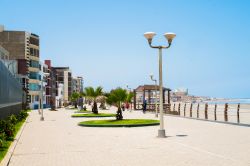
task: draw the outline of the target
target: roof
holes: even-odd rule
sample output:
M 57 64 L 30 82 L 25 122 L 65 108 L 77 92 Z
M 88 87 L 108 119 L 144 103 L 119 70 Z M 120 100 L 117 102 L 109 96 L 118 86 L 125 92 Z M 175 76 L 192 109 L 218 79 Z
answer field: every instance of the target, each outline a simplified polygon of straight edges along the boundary
M 138 86 L 135 90 L 136 91 L 151 90 L 156 90 L 157 87 L 157 91 L 159 89 L 159 85 L 155 86 L 157 85 L 142 85 Z M 172 91 L 170 90 L 172 89 L 168 88 L 163 87 L 163 90 Z

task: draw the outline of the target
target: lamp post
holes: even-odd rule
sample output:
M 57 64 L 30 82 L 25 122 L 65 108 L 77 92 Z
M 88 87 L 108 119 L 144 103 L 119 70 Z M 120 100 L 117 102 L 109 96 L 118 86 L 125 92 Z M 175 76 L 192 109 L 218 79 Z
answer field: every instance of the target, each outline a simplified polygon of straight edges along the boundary
M 153 79 L 153 74 L 150 74 L 150 76 L 151 80 L 155 82 L 155 117 L 158 117 L 157 106 L 157 80 L 155 79 Z
M 130 86 L 126 85 L 127 88 L 129 92 L 130 95 L 131 92 L 131 88 L 128 87 Z M 132 112 L 132 104 L 130 109 L 130 104 L 131 104 L 129 100 L 129 111 Z
M 41 96 L 39 101 L 41 110 L 41 115 L 40 120 L 43 121 L 44 121 L 43 108 L 43 96 L 44 98 L 43 93 L 43 82 L 47 81 L 45 80 L 47 79 L 42 78 L 41 83 L 41 89 L 40 94 L 41 92 L 40 96 Z M 45 77 L 46 75 L 46 77 L 49 76 L 49 73 L 43 73 Z
M 162 72 L 162 49 L 166 49 L 170 47 L 173 39 L 175 38 L 176 34 L 172 33 L 165 33 L 164 35 L 165 37 L 168 41 L 168 46 L 152 46 L 152 40 L 156 33 L 152 32 L 146 32 L 145 34 L 144 32 L 144 37 L 148 40 L 149 46 L 152 48 L 158 49 L 159 51 L 159 78 L 160 100 L 160 129 L 158 131 L 158 137 L 162 138 L 166 137 L 165 132 L 164 126 L 163 111 L 163 89 Z

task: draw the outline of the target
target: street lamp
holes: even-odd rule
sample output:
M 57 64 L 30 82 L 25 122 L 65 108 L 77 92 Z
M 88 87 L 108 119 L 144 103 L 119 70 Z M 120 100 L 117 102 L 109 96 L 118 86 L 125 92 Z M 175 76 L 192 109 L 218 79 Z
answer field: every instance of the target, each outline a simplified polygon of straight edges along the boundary
M 132 107 L 131 103 L 129 101 L 129 111 L 132 112 Z M 127 88 L 129 92 L 129 96 L 131 92 L 131 87 L 130 89 L 128 85 L 126 85 Z M 131 105 L 131 109 L 130 110 L 130 105 Z
M 150 74 L 150 76 L 151 80 L 155 82 L 155 117 L 158 117 L 157 106 L 157 80 L 152 77 L 154 77 L 153 74 Z
M 41 83 L 41 90 L 40 94 L 41 92 L 40 97 L 41 95 L 40 99 L 39 103 L 40 103 L 41 112 L 41 116 L 40 120 L 43 121 L 44 121 L 43 110 L 43 82 L 47 81 L 45 80 L 47 79 L 42 78 Z M 51 74 L 47 73 L 43 73 L 45 77 L 49 76 Z
M 159 78 L 160 100 L 160 129 L 158 131 L 158 137 L 162 138 L 166 137 L 165 132 L 164 126 L 163 111 L 163 90 L 162 73 L 162 49 L 166 49 L 170 47 L 173 39 L 175 38 L 176 34 L 172 33 L 165 33 L 164 35 L 165 37 L 168 41 L 168 46 L 152 46 L 152 40 L 156 33 L 152 32 L 147 32 L 143 34 L 145 35 L 144 36 L 148 41 L 150 47 L 153 48 L 159 49 Z

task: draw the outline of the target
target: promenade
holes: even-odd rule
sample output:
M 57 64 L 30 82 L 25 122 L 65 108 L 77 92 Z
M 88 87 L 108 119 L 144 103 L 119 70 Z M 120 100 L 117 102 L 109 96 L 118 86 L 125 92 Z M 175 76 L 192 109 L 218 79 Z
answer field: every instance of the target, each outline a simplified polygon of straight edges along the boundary
M 186 165 L 195 166 L 250 166 L 250 128 L 246 127 L 223 124 L 189 119 L 170 116 L 165 116 L 165 127 L 168 138 L 156 138 L 159 126 L 127 128 L 101 128 L 83 127 L 76 125 L 87 118 L 70 118 L 74 111 L 62 108 L 57 111 L 51 111 L 45 110 L 44 115 L 46 121 L 40 121 L 40 116 L 37 111 L 32 111 L 29 117 L 9 163 L 9 166 L 164 166 L 168 165 L 173 166 L 182 166 Z M 144 114 L 140 111 L 132 112 L 124 111 L 124 118 L 148 118 L 155 119 L 153 114 L 150 113 Z M 108 111 L 99 111 L 102 112 L 116 112 L 115 107 Z

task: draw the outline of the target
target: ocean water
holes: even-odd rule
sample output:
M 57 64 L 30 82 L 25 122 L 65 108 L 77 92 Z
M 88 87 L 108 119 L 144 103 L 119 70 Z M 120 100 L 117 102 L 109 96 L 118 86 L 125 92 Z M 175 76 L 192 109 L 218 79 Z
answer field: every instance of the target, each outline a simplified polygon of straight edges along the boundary
M 239 104 L 237 103 L 244 104 L 250 104 L 250 99 L 228 99 L 230 100 L 216 101 L 205 101 L 205 103 L 212 104 L 226 104 L 224 103 L 233 104 Z

